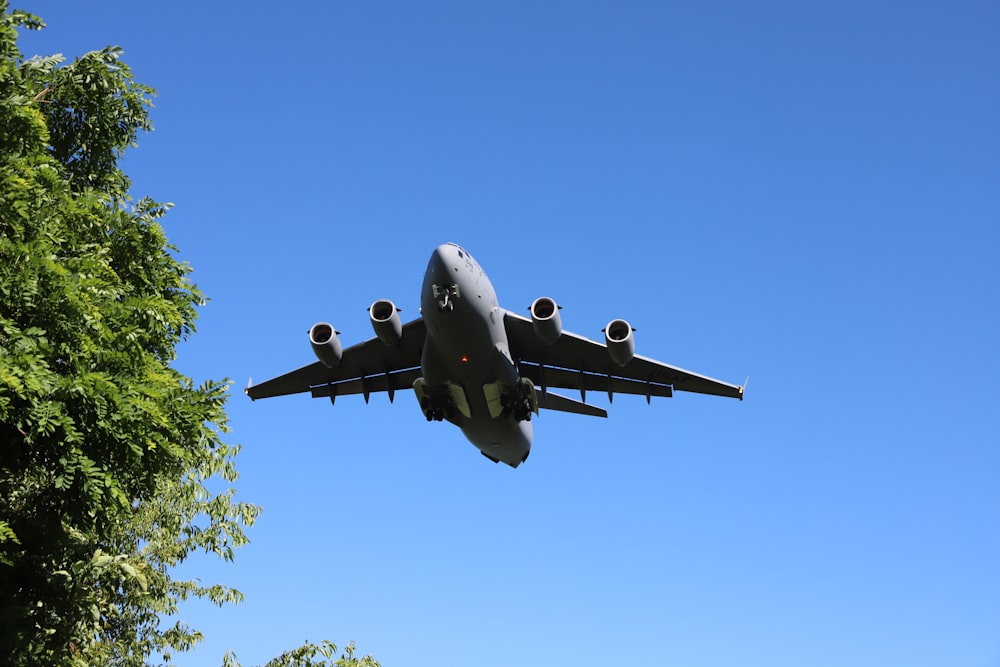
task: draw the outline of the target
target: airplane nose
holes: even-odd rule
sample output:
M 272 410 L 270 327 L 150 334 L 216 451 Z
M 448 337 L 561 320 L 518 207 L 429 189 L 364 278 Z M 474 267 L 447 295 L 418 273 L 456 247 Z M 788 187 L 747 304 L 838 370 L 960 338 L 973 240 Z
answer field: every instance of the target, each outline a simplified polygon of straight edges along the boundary
M 454 265 L 454 251 L 453 247 L 447 244 L 442 244 L 436 248 L 433 252 L 429 263 L 435 272 L 443 271 L 448 272 Z
M 443 246 L 440 246 L 433 251 L 428 263 L 429 273 L 438 274 L 445 270 L 445 264 Z
M 460 272 L 463 258 L 463 252 L 459 247 L 450 243 L 439 246 L 434 250 L 429 261 L 423 287 L 422 308 L 425 317 L 433 314 L 434 308 L 439 312 L 452 312 L 461 294 L 459 284 L 462 279 Z

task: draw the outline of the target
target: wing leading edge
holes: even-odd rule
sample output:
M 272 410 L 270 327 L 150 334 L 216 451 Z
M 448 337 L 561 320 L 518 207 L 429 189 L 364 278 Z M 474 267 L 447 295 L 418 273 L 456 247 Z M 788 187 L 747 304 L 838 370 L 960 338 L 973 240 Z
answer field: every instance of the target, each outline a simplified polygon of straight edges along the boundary
M 671 397 L 674 391 L 686 391 L 742 399 L 744 388 L 637 355 L 624 368 L 613 363 L 604 344 L 564 331 L 554 345 L 547 345 L 535 334 L 531 320 L 508 311 L 504 314 L 510 352 L 519 365 L 520 374 L 542 389 L 541 408 L 606 417 L 604 410 L 547 392 L 548 388 L 574 389 L 580 392 L 581 400 L 585 401 L 587 392 L 607 393 L 610 399 L 617 393 L 646 396 L 648 402 L 653 397 Z M 395 391 L 410 389 L 417 378 L 421 376 L 420 362 L 426 331 L 423 319 L 416 319 L 403 326 L 400 342 L 395 348 L 387 346 L 375 337 L 344 350 L 340 364 L 331 369 L 317 361 L 244 390 L 253 399 L 309 392 L 314 398 L 361 394 L 367 399 L 371 393 L 387 392 L 391 400 Z
M 310 392 L 314 398 L 328 396 L 332 399 L 339 395 L 364 394 L 366 399 L 370 393 L 387 391 L 391 399 L 396 389 L 411 389 L 414 380 L 420 376 L 420 359 L 426 333 L 425 325 L 422 319 L 416 319 L 404 325 L 399 344 L 391 348 L 375 337 L 344 350 L 340 363 L 336 368 L 329 368 L 318 361 L 259 384 L 247 387 L 245 391 L 252 399 L 265 398 L 306 392 Z
M 616 392 L 646 396 L 648 402 L 653 396 L 671 397 L 674 391 L 685 391 L 742 399 L 744 388 L 637 355 L 624 368 L 612 362 L 604 344 L 564 331 L 553 345 L 547 345 L 535 333 L 531 320 L 509 311 L 505 315 L 505 323 L 511 354 L 519 364 L 521 374 L 542 388 L 553 387 L 579 390 L 584 401 L 587 391 L 606 392 L 610 399 Z

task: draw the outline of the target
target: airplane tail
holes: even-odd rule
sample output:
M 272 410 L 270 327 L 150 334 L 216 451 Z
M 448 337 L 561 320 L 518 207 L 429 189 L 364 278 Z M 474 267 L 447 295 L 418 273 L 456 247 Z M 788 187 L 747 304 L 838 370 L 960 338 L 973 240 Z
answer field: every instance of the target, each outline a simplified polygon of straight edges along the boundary
M 538 393 L 538 408 L 606 418 L 608 415 L 607 411 L 601 408 L 554 393 L 551 391 L 547 391 Z

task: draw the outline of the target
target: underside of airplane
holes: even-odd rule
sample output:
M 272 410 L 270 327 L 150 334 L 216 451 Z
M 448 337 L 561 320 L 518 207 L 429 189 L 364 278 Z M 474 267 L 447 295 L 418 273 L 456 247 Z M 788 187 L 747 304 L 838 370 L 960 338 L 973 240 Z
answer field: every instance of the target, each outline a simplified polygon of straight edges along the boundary
M 492 285 L 477 262 L 460 246 L 449 243 L 436 247 L 428 264 L 421 292 L 421 316 L 404 324 L 395 305 L 389 300 L 376 300 L 368 310 L 375 337 L 343 350 L 336 330 L 326 322 L 316 323 L 308 334 L 317 361 L 246 389 L 252 399 L 308 392 L 315 398 L 362 394 L 367 402 L 371 393 L 386 392 L 391 402 L 397 390 L 412 391 L 427 421 L 453 422 L 488 459 L 516 467 L 529 456 L 533 433 L 531 418 L 543 409 L 607 418 L 607 411 L 586 402 L 588 393 L 631 394 L 652 397 L 671 397 L 676 390 L 743 399 L 744 387 L 726 383 L 635 354 L 634 330 L 625 320 L 615 319 L 607 325 L 603 344 L 563 330 L 558 306 L 552 298 L 540 297 L 531 304 L 529 319 L 500 307 Z M 579 400 L 554 392 L 552 388 L 579 391 Z

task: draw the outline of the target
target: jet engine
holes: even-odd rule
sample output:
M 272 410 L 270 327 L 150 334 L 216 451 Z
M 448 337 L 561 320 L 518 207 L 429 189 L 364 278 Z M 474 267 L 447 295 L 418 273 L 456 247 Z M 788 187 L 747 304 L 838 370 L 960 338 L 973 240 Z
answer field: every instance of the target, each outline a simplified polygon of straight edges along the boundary
M 548 345 L 553 345 L 559 338 L 562 330 L 561 319 L 559 312 L 560 307 L 549 297 L 539 297 L 531 304 L 530 311 L 534 331 L 539 338 Z
M 330 323 L 321 322 L 313 325 L 309 331 L 309 339 L 316 357 L 328 368 L 335 368 L 339 365 L 342 354 L 342 347 L 337 333 Z
M 390 300 L 376 300 L 369 309 L 371 323 L 376 335 L 386 346 L 395 347 L 399 343 L 402 333 L 402 324 L 398 314 L 399 310 Z
M 632 328 L 627 321 L 620 319 L 610 321 L 604 331 L 609 355 L 614 362 L 623 367 L 631 361 L 635 354 L 635 343 Z

